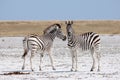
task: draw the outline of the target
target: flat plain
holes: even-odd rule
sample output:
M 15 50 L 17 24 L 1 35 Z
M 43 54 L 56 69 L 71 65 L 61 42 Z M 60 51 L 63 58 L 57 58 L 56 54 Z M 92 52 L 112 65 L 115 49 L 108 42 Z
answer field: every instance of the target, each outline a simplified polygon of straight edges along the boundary
M 26 66 L 25 70 L 22 70 L 23 59 L 21 57 L 23 53 L 23 45 L 22 43 L 23 37 L 1 37 L 0 40 L 1 45 L 0 46 L 0 80 L 41 80 L 119 80 L 120 78 L 120 44 L 117 43 L 120 43 L 120 35 L 100 35 L 101 39 L 101 49 L 100 54 L 101 52 L 101 58 L 100 62 L 101 66 L 100 72 L 95 71 L 91 72 L 90 73 L 90 69 L 92 65 L 92 60 L 91 56 L 89 52 L 79 52 L 78 55 L 78 70 L 79 71 L 75 72 L 70 71 L 71 67 L 71 55 L 66 45 L 67 45 L 67 41 L 63 41 L 56 38 L 54 42 L 54 44 L 52 48 L 52 55 L 54 62 L 54 63 L 56 70 L 52 70 L 51 67 L 50 61 L 48 56 L 46 52 L 45 55 L 44 54 L 42 65 L 42 71 L 39 71 L 39 62 L 40 60 L 39 55 L 37 52 L 33 58 L 33 64 L 34 72 L 30 71 L 30 66 L 29 57 L 30 53 L 26 58 Z
M 52 70 L 51 67 L 49 58 L 46 52 L 44 56 L 42 64 L 42 71 L 39 71 L 39 62 L 40 60 L 39 55 L 37 52 L 33 58 L 33 62 L 34 72 L 30 71 L 30 64 L 29 59 L 30 53 L 26 58 L 26 66 L 25 70 L 21 70 L 22 66 L 23 60 L 21 57 L 23 53 L 23 37 L 27 35 L 33 33 L 41 35 L 43 30 L 50 25 L 54 24 L 55 23 L 60 23 L 64 32 L 66 33 L 64 21 L 1 21 L 0 24 L 0 73 L 0 80 L 119 80 L 120 78 L 120 29 L 120 21 L 75 21 L 73 25 L 75 30 L 76 34 L 92 31 L 97 33 L 100 34 L 101 40 L 101 51 L 100 49 L 101 56 L 100 65 L 101 63 L 101 68 L 100 72 L 95 71 L 91 72 L 90 73 L 90 69 L 92 65 L 92 60 L 91 56 L 89 52 L 79 52 L 78 55 L 78 70 L 79 71 L 75 72 L 70 71 L 71 67 L 71 55 L 67 46 L 67 41 L 63 41 L 57 38 L 55 40 L 52 49 L 52 55 L 54 62 L 54 63 L 56 70 Z

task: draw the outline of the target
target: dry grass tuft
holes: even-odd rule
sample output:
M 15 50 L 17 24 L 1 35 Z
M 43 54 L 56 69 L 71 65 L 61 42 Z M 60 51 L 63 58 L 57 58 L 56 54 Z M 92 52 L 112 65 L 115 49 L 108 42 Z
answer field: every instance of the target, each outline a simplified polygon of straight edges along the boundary
M 66 32 L 66 28 L 65 21 L 0 21 L 0 36 L 24 36 L 29 34 L 33 34 L 33 33 L 41 35 L 42 34 L 44 29 L 52 24 L 56 23 L 60 23 L 62 27 L 64 32 Z M 107 20 L 105 21 L 94 21 L 90 20 L 92 21 L 74 21 L 73 28 L 74 28 L 76 33 L 78 34 L 86 32 L 91 32 L 89 31 L 95 32 L 101 34 L 120 34 L 120 21 Z

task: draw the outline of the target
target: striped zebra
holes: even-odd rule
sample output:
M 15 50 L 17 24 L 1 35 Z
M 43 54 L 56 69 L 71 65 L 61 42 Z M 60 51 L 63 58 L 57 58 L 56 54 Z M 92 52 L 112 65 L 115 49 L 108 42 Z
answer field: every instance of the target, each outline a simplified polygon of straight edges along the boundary
M 55 38 L 56 37 L 57 37 L 63 40 L 66 40 L 66 36 L 64 35 L 63 34 L 61 27 L 61 25 L 59 24 L 54 24 L 48 27 L 44 30 L 44 34 L 40 36 L 36 35 L 29 35 L 26 37 L 25 37 L 23 41 L 24 53 L 22 56 L 22 57 L 24 60 L 22 68 L 22 71 L 25 67 L 25 58 L 28 53 L 28 51 L 31 51 L 30 62 L 30 67 L 33 72 L 32 63 L 32 58 L 36 52 L 39 52 L 40 54 L 40 63 L 39 70 L 41 70 L 41 65 L 42 59 L 44 52 L 48 52 L 49 57 L 51 62 L 52 69 L 55 70 L 54 66 L 53 65 L 53 60 L 51 56 L 51 48 L 53 44 L 53 42 Z
M 72 57 L 72 66 L 71 71 L 75 70 L 76 72 L 77 70 L 77 49 L 80 49 L 82 51 L 90 50 L 92 56 L 93 62 L 93 64 L 91 70 L 92 71 L 95 69 L 96 65 L 97 62 L 97 69 L 99 72 L 100 68 L 99 70 L 100 66 L 100 54 L 99 52 L 100 48 L 99 50 L 100 44 L 100 39 L 99 35 L 93 32 L 89 32 L 78 35 L 75 35 L 75 33 L 72 27 L 73 21 L 67 21 L 65 22 L 66 26 L 67 34 L 68 42 L 68 46 L 70 50 Z M 74 62 L 76 62 L 75 69 L 74 66 Z

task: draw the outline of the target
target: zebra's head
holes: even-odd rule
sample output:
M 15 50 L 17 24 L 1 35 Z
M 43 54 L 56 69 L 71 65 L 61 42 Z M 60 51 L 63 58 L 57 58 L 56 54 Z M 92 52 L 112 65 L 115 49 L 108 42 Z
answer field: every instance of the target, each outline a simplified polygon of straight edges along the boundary
M 50 26 L 44 30 L 44 34 L 51 34 L 55 37 L 57 37 L 63 40 L 66 40 L 66 37 L 63 33 L 61 27 L 61 25 L 56 23 L 57 24 L 54 24 Z
M 65 22 L 66 26 L 66 31 L 67 29 L 66 33 L 67 31 L 67 36 L 69 37 L 74 34 L 74 31 L 72 27 L 73 21 L 67 21 Z

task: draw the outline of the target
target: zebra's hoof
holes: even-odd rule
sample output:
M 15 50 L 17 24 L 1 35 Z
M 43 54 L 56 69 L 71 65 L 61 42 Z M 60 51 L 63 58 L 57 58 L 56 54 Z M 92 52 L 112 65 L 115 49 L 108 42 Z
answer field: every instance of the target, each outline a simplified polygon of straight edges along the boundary
M 99 72 L 100 72 L 100 69 L 96 70 Z
M 74 71 L 72 67 L 71 71 Z
M 31 69 L 32 72 L 35 70 Z
M 89 70 L 92 72 L 93 70 L 94 69 Z
M 22 70 L 24 70 L 24 67 L 22 67 Z
M 56 70 L 54 67 L 53 70 Z
M 74 71 L 77 72 L 77 69 Z
M 39 68 L 39 71 L 41 71 L 41 68 Z

